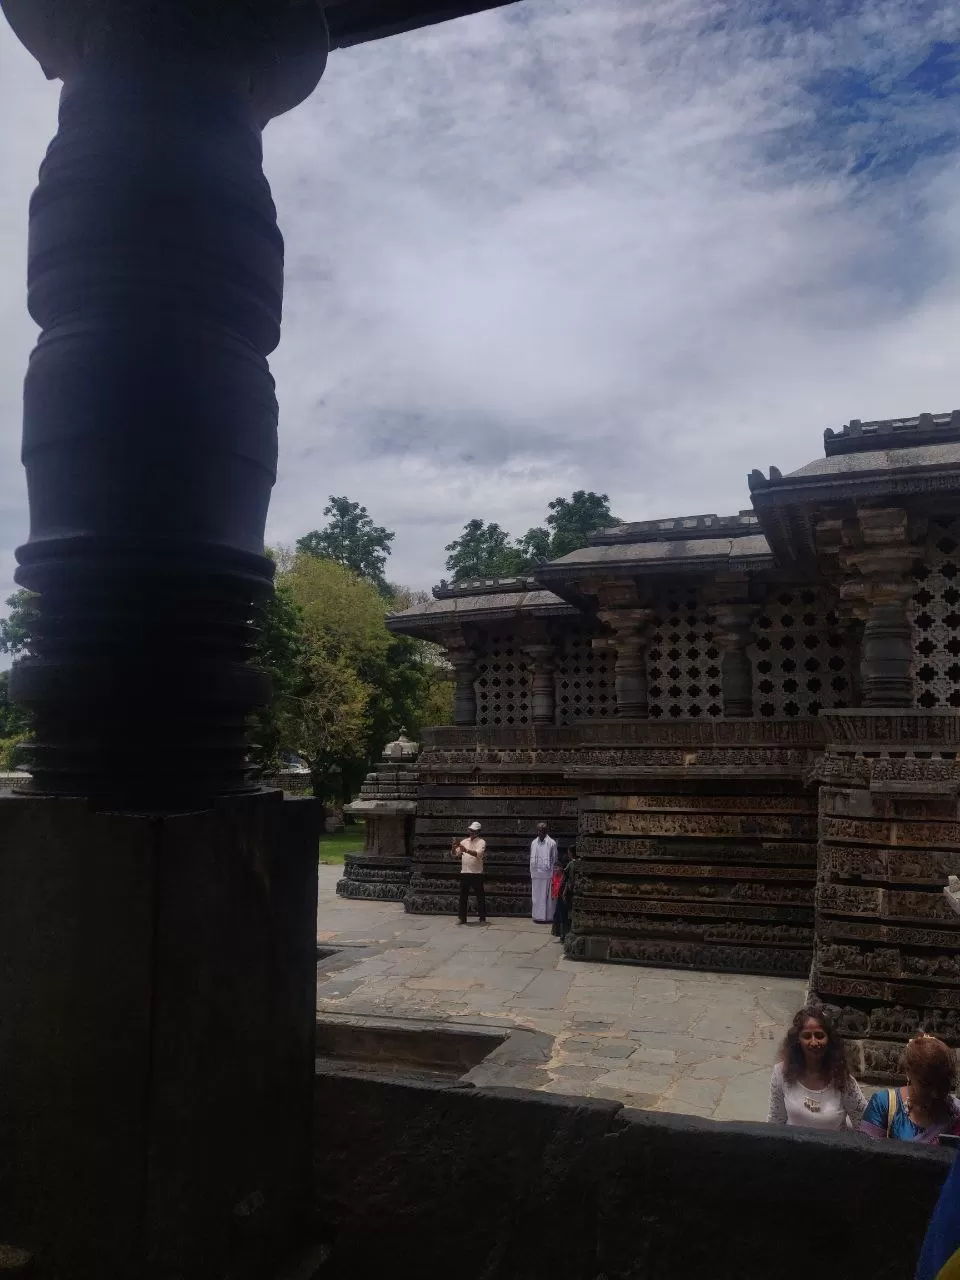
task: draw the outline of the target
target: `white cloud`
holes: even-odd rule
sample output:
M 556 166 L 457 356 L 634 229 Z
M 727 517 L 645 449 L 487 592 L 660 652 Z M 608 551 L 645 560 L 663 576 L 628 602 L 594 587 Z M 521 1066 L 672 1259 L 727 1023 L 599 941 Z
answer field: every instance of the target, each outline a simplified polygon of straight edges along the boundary
M 442 575 L 444 545 L 472 515 L 497 520 L 517 534 L 542 518 L 547 500 L 580 486 L 608 491 L 618 514 L 633 519 L 747 506 L 746 471 L 774 463 L 788 469 L 818 456 L 824 426 L 958 405 L 955 347 L 960 312 L 960 180 L 955 156 L 956 102 L 933 97 L 905 74 L 940 40 L 960 38 L 955 7 L 926 0 L 822 4 L 815 30 L 777 16 L 758 0 L 647 0 L 527 0 L 516 6 L 334 55 L 314 98 L 265 133 L 266 162 L 288 247 L 285 335 L 273 362 L 281 400 L 281 468 L 267 535 L 286 543 L 319 523 L 328 493 L 347 493 L 397 533 L 390 577 L 425 587 Z M 19 383 L 33 331 L 22 307 L 26 201 L 53 119 L 54 91 L 0 34 L 0 110 L 18 126 L 0 138 L 5 180 L 0 197 L 0 411 L 0 560 L 26 528 L 22 486 L 15 467 Z M 835 88 L 850 67 L 877 91 L 862 102 Z

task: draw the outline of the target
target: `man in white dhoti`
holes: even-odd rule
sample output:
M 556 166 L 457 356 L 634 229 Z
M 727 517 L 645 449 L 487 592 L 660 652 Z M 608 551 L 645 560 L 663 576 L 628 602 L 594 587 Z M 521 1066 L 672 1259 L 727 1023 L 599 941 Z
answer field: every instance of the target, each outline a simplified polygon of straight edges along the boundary
M 537 836 L 530 844 L 530 867 L 532 902 L 532 917 L 535 922 L 552 923 L 555 905 L 551 898 L 551 883 L 553 871 L 557 861 L 558 847 L 556 841 L 549 835 L 547 824 L 542 822 L 537 826 Z

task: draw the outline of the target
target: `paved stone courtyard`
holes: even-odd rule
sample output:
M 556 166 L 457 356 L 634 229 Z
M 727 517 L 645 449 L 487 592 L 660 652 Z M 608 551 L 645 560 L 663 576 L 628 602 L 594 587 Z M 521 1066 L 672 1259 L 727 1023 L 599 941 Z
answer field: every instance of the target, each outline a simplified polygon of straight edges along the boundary
M 321 865 L 317 944 L 343 949 L 321 969 L 317 995 L 318 1012 L 390 1019 L 428 1019 L 531 1029 L 554 1038 L 535 1086 L 561 1093 L 615 1098 L 631 1106 L 723 1119 L 765 1120 L 770 1071 L 779 1038 L 804 997 L 804 983 L 799 980 L 699 973 L 566 961 L 548 928 L 525 919 L 493 918 L 487 927 L 459 926 L 453 917 L 407 915 L 400 904 L 342 900 L 334 892 L 342 868 Z

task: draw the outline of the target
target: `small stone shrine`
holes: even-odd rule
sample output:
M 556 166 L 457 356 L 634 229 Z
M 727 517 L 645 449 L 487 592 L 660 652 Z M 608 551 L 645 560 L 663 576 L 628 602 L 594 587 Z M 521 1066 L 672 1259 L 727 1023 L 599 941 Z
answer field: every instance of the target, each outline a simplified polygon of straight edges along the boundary
M 946 876 L 960 869 L 960 412 L 848 425 L 825 433 L 824 457 L 788 475 L 751 473 L 751 510 L 623 524 L 594 536 L 587 547 L 539 567 L 529 579 L 441 584 L 431 603 L 392 617 L 391 628 L 443 644 L 456 679 L 455 724 L 426 730 L 420 760 L 412 875 L 404 903 L 410 912 L 454 911 L 457 867 L 449 852 L 451 838 L 477 817 L 488 841 L 487 896 L 492 913 L 528 911 L 527 847 L 539 820 L 582 859 L 568 955 L 675 967 L 810 976 L 814 993 L 833 1008 L 864 1075 L 889 1077 L 904 1039 L 923 1028 L 960 1046 L 960 922 L 942 898 Z
M 416 761 L 419 745 L 407 738 L 402 729 L 399 738 L 386 746 L 377 769 L 368 774 L 362 786 L 359 799 L 344 807 L 344 814 L 365 820 L 365 843 L 362 853 L 345 855 L 345 871 L 337 886 L 337 893 L 344 897 L 399 901 L 405 898 L 410 880 L 414 819 L 416 812 L 418 773 Z

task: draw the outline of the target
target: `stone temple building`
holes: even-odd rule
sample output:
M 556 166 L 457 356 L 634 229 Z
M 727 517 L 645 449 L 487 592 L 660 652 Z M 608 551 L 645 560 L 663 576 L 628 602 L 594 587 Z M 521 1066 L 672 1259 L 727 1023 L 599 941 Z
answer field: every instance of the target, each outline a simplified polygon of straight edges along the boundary
M 850 424 L 825 433 L 824 456 L 790 474 L 752 472 L 748 481 L 752 506 L 731 516 L 695 515 L 618 525 L 524 579 L 441 584 L 430 604 L 392 617 L 390 627 L 443 645 L 456 679 L 455 723 L 424 733 L 406 908 L 417 913 L 453 911 L 458 867 L 449 854 L 451 836 L 478 817 L 488 841 L 488 900 L 494 913 L 528 910 L 527 847 L 539 819 L 581 860 L 568 954 L 575 958 L 811 977 L 813 992 L 835 1010 L 861 1072 L 881 1079 L 893 1070 L 900 1043 L 921 1028 L 960 1046 L 960 925 L 941 896 L 947 873 L 960 871 L 960 412 Z

